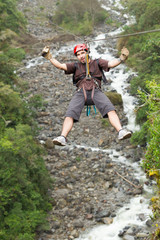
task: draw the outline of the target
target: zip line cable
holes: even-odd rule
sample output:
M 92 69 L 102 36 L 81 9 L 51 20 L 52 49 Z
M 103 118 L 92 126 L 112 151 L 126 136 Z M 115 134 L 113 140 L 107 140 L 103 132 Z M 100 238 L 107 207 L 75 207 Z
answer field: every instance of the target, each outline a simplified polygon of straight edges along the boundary
M 103 41 L 102 40 L 110 39 L 123 38 L 121 37 L 135 36 L 145 34 L 147 33 L 160 32 L 160 29 L 154 29 L 156 30 L 151 30 L 139 32 L 128 34 L 121 35 L 111 36 L 106 36 L 105 38 L 101 39 L 91 40 L 87 42 Z
M 105 38 L 92 40 L 86 39 L 88 38 L 83 39 L 80 37 L 74 34 L 69 31 L 66 30 L 59 26 L 55 24 L 53 24 L 57 27 L 70 35 L 74 36 L 74 37 L 79 39 L 83 42 L 89 43 L 94 42 L 100 41 L 104 41 L 108 39 L 114 39 L 121 38 L 125 37 L 136 36 L 144 34 L 151 33 L 160 32 L 160 29 L 149 30 L 145 31 L 132 33 L 128 34 L 119 35 L 111 36 L 106 36 Z M 38 46 L 37 48 L 31 47 L 33 48 L 28 48 L 31 49 L 38 49 Z M 50 46 L 52 46 L 51 44 Z
M 54 23 L 51 23 L 57 27 L 70 35 L 72 35 L 76 38 L 78 38 L 83 41 L 84 40 L 80 37 L 74 34 L 69 31 L 68 31 L 63 28 L 59 26 Z
M 65 32 L 67 32 L 69 34 L 74 36 L 75 37 L 80 39 L 87 44 L 88 43 L 99 41 L 102 41 L 108 39 L 113 39 L 125 37 L 134 36 L 145 34 L 150 33 L 156 32 L 160 32 L 160 29 L 151 30 L 139 32 L 128 34 L 121 35 L 111 36 L 107 36 L 106 38 L 94 40 L 87 40 L 85 37 L 85 40 L 80 37 L 76 36 L 78 35 L 73 34 L 70 32 L 65 30 L 61 27 L 58 26 L 59 28 Z M 27 48 L 30 49 L 42 49 L 37 47 L 34 48 L 34 47 L 32 48 Z M 54 45 L 50 45 L 50 47 L 52 46 Z M 23 69 L 22 67 L 21 69 Z

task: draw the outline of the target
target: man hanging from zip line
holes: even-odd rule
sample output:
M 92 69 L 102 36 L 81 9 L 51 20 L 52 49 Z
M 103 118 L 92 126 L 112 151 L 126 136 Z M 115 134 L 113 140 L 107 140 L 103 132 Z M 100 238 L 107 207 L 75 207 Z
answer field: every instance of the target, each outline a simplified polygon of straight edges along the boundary
M 114 68 L 123 62 L 128 59 L 129 52 L 127 48 L 123 48 L 121 51 L 121 54 L 119 58 L 108 61 L 100 58 L 97 64 L 97 60 L 92 60 L 88 55 L 88 47 L 84 44 L 77 44 L 74 49 L 74 55 L 78 58 L 78 63 L 73 62 L 71 63 L 61 63 L 51 56 L 49 47 L 45 47 L 42 52 L 42 56 L 49 60 L 57 69 L 64 70 L 65 74 L 74 74 L 74 83 L 78 89 L 72 98 L 67 109 L 61 133 L 61 135 L 53 139 L 53 143 L 56 145 L 65 146 L 67 143 L 67 137 L 73 126 L 74 122 L 78 122 L 83 108 L 86 105 L 95 105 L 101 114 L 104 119 L 108 117 L 111 124 L 115 129 L 118 133 L 118 139 L 121 140 L 126 139 L 131 137 L 132 132 L 122 127 L 118 116 L 113 105 L 106 95 L 101 91 L 102 70 L 107 72 L 110 68 Z

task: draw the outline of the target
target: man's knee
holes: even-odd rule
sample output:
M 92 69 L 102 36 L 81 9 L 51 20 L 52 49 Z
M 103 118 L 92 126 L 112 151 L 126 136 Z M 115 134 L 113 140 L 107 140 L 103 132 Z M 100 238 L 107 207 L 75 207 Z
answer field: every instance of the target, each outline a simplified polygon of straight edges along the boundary
M 108 112 L 108 115 L 111 115 L 116 114 L 116 111 L 114 110 L 112 110 Z

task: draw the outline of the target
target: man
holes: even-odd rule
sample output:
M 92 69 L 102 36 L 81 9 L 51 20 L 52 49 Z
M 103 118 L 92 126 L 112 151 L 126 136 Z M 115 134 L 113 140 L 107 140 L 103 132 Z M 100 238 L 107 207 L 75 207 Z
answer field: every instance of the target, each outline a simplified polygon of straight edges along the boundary
M 61 63 L 54 58 L 52 56 L 50 52 L 49 47 L 45 47 L 42 52 L 42 56 L 48 60 L 57 68 L 65 71 L 65 74 L 74 74 L 74 83 L 77 87 L 77 91 L 71 100 L 65 116 L 65 118 L 62 129 L 61 135 L 53 139 L 53 143 L 56 145 L 65 146 L 67 141 L 66 139 L 73 126 L 74 122 L 78 122 L 84 105 L 95 105 L 101 114 L 104 119 L 108 117 L 111 124 L 116 130 L 118 133 L 118 139 L 121 140 L 131 137 L 132 132 L 122 128 L 120 121 L 113 105 L 104 93 L 102 93 L 101 89 L 102 69 L 105 71 L 109 71 L 109 69 L 117 66 L 128 58 L 129 52 L 126 48 L 122 48 L 120 58 L 109 61 L 102 59 L 97 60 L 93 60 L 88 57 L 88 47 L 84 44 L 77 44 L 74 49 L 74 53 L 78 60 L 78 63 Z

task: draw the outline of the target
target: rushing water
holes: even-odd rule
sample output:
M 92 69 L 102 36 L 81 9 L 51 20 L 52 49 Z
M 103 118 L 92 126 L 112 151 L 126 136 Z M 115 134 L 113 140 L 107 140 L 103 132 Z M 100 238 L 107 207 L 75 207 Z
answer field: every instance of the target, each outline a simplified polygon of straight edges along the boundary
M 141 204 L 140 203 L 142 197 L 137 197 L 133 199 L 132 199 L 130 203 L 126 205 L 117 212 L 117 216 L 114 219 L 113 223 L 109 225 L 102 225 L 94 228 L 87 232 L 83 235 L 78 238 L 77 240 L 119 240 L 121 239 L 118 235 L 120 231 L 121 230 L 125 227 L 130 225 L 134 225 L 143 226 L 144 222 L 138 220 L 137 216 L 136 214 L 140 212 L 145 212 L 145 213 L 147 217 L 150 213 L 150 211 L 148 210 L 146 211 L 148 205 L 146 201 Z
M 114 219 L 112 224 L 108 225 L 104 225 L 98 226 L 88 230 L 76 240 L 117 240 L 121 239 L 117 234 L 126 226 L 131 226 L 135 225 L 140 226 L 144 226 L 146 221 L 141 221 L 138 217 L 138 215 L 143 213 L 148 218 L 152 213 L 148 206 L 148 199 L 147 194 L 149 197 L 152 190 L 144 184 L 145 195 L 141 196 L 135 197 L 131 199 L 130 203 L 126 205 L 118 211 L 116 216 Z M 125 65 L 121 64 L 105 75 L 112 80 L 111 87 L 115 90 L 122 95 L 124 111 L 128 119 L 127 129 L 128 128 L 133 131 L 140 129 L 135 123 L 135 115 L 134 111 L 135 107 L 136 99 L 128 93 L 129 84 L 127 80 L 129 76 L 135 74 L 131 70 L 127 71 Z M 105 151 L 109 151 L 112 161 L 117 161 L 127 165 L 131 164 L 134 169 L 134 174 L 140 181 L 142 184 L 146 179 L 145 174 L 141 169 L 138 163 L 129 163 L 127 159 L 118 152 L 112 149 Z M 91 52 L 94 58 L 98 58 L 100 57 L 111 61 L 114 57 L 110 53 L 108 49 L 104 49 L 103 45 L 103 41 L 94 42 L 96 43 L 91 44 L 90 49 L 91 47 Z M 108 35 L 116 35 L 122 31 L 122 28 L 118 28 L 116 31 L 108 33 Z M 103 54 L 99 54 L 96 49 L 102 45 L 103 50 Z M 105 39 L 105 34 L 100 34 L 95 40 L 101 39 Z M 132 17 L 131 21 L 127 21 L 127 25 L 135 21 Z M 119 4 L 119 0 L 116 1 L 118 7 L 121 8 L 121 5 Z M 92 147 L 92 151 L 98 151 L 100 150 Z M 105 6 L 102 7 L 106 8 Z

